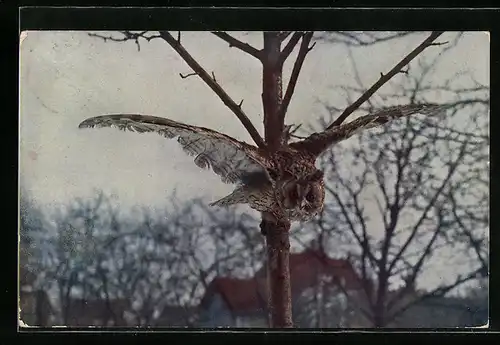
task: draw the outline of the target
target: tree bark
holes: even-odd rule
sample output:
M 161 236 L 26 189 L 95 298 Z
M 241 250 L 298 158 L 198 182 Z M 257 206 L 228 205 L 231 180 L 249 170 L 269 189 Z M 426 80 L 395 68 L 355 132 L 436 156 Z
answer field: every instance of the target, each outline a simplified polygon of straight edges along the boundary
M 270 32 L 264 32 L 264 42 L 263 59 L 262 96 L 264 115 L 264 121 L 265 141 L 270 151 L 275 151 L 281 143 L 281 137 L 283 130 L 284 124 L 278 116 L 282 101 L 282 65 L 278 63 L 280 59 L 280 55 L 281 41 L 278 33 Z
M 292 320 L 291 295 L 289 261 L 290 242 L 289 238 L 290 222 L 282 219 L 275 219 L 273 215 L 262 213 L 261 231 L 266 235 L 267 254 L 268 294 L 270 328 L 286 328 L 293 327 Z M 278 32 L 264 32 L 264 48 L 262 52 L 263 73 L 262 82 L 262 96 L 264 116 L 265 141 L 270 153 L 280 148 L 284 125 L 284 120 L 279 116 L 282 100 L 282 63 L 279 63 L 281 54 L 281 39 Z
M 275 328 L 289 328 L 293 327 L 291 301 L 291 293 L 289 259 L 290 246 L 289 235 L 290 223 L 286 221 L 274 220 L 270 219 L 268 215 L 264 215 L 261 224 L 261 229 L 266 232 L 267 256 L 267 271 L 269 314 L 270 327 Z

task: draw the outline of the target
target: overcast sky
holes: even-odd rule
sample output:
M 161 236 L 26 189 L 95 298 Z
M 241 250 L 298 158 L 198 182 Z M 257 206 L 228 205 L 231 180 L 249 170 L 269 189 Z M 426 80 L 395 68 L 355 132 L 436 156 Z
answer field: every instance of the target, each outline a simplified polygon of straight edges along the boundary
M 140 113 L 165 117 L 190 124 L 208 127 L 247 141 L 253 142 L 238 120 L 198 77 L 183 79 L 178 74 L 192 72 L 185 62 L 161 39 L 143 43 L 139 52 L 135 43 L 116 43 L 90 37 L 84 32 L 29 32 L 21 45 L 21 126 L 20 159 L 22 183 L 42 205 L 64 203 L 77 196 L 90 196 L 96 188 L 115 195 L 125 207 L 137 204 L 161 206 L 175 187 L 181 200 L 201 196 L 213 201 L 231 192 L 233 186 L 223 184 L 215 174 L 197 168 L 190 157 L 184 154 L 175 140 L 167 140 L 157 135 L 122 132 L 115 129 L 79 130 L 77 125 L 86 118 L 107 113 Z M 208 32 L 187 32 L 182 35 L 182 43 L 207 71 L 213 71 L 218 81 L 237 102 L 244 98 L 243 108 L 262 134 L 261 65 L 257 60 L 233 48 Z M 318 100 L 342 104 L 344 96 L 333 90 L 332 86 L 353 83 L 353 72 L 344 47 L 319 42 L 307 57 L 287 117 L 287 123 L 311 123 L 325 112 Z M 427 36 L 417 34 L 397 42 L 353 51 L 364 83 L 370 85 Z M 468 33 L 444 67 L 439 70 L 444 78 L 461 71 L 472 70 L 479 82 L 489 84 L 489 41 L 485 32 Z M 234 34 L 258 47 L 262 46 L 261 33 Z M 285 83 L 292 62 L 291 58 L 285 70 Z M 441 40 L 448 38 L 453 34 L 444 34 Z

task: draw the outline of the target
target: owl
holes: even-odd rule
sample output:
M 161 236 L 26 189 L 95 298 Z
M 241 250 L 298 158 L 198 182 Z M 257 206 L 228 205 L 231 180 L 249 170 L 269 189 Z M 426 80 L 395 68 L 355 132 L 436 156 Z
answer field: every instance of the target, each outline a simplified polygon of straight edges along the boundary
M 209 205 L 223 207 L 238 204 L 247 204 L 253 209 L 271 214 L 278 219 L 289 221 L 306 221 L 322 211 L 325 195 L 324 175 L 322 171 L 317 169 L 315 164 L 318 156 L 332 145 L 348 138 L 362 130 L 382 125 L 393 119 L 418 113 L 432 114 L 444 107 L 432 104 L 413 104 L 386 108 L 374 113 L 362 116 L 348 123 L 333 127 L 322 132 L 315 133 L 300 141 L 289 143 L 286 137 L 278 149 L 272 151 L 254 146 L 208 128 L 194 126 L 155 116 L 131 114 L 119 114 L 98 116 L 84 120 L 78 128 L 116 127 L 121 130 L 127 130 L 140 133 L 153 132 L 168 138 L 175 138 L 187 154 L 194 156 L 194 163 L 201 168 L 211 168 L 215 174 L 219 175 L 224 183 L 236 184 L 234 192 Z

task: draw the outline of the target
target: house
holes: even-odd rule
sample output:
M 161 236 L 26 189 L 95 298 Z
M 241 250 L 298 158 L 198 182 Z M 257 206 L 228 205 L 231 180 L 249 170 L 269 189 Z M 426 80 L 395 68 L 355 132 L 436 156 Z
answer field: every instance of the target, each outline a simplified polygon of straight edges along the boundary
M 217 277 L 209 284 L 200 306 L 200 327 L 268 327 L 267 298 L 267 277 L 265 264 L 251 279 L 238 279 L 226 277 Z M 362 290 L 362 283 L 348 259 L 333 259 L 318 250 L 309 249 L 303 252 L 290 254 L 290 272 L 292 299 L 297 300 L 298 296 L 307 289 L 316 286 L 323 281 L 328 285 L 335 286 L 341 285 L 343 291 L 358 291 Z
M 200 307 L 200 314 L 199 327 L 267 327 L 266 310 L 267 310 L 266 287 L 263 281 L 254 278 L 250 279 L 240 279 L 224 277 L 216 277 L 209 285 L 201 302 Z

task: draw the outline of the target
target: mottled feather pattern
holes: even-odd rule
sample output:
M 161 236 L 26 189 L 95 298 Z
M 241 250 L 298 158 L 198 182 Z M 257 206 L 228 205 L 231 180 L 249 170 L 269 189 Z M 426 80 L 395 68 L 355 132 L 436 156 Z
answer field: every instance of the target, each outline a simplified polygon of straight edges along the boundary
M 194 163 L 201 168 L 210 168 L 221 178 L 224 183 L 243 183 L 247 175 L 257 173 L 261 175 L 267 175 L 265 167 L 267 163 L 264 157 L 260 155 L 257 148 L 218 132 L 206 128 L 188 125 L 164 118 L 144 115 L 130 114 L 119 114 L 115 115 L 105 115 L 91 118 L 84 121 L 78 126 L 82 128 L 92 128 L 113 127 L 123 130 L 141 133 L 150 132 L 156 133 L 169 138 L 177 138 L 184 151 L 190 155 L 195 156 Z
M 210 206 L 217 206 L 222 207 L 229 206 L 234 204 L 243 203 L 248 203 L 250 207 L 258 211 L 263 212 L 269 211 L 271 204 L 272 206 L 275 202 L 273 189 L 268 186 L 264 186 L 264 188 L 253 188 L 245 186 L 240 186 L 227 196 L 210 204 Z
M 87 119 L 80 124 L 79 128 L 94 127 L 114 127 L 139 133 L 154 132 L 169 138 L 176 138 L 186 153 L 195 157 L 194 162 L 199 168 L 211 168 L 226 183 L 235 183 L 239 184 L 231 194 L 214 202 L 211 206 L 226 206 L 243 203 L 258 211 L 272 214 L 278 219 L 305 221 L 322 211 L 325 195 L 323 173 L 315 167 L 316 157 L 332 145 L 348 138 L 363 130 L 383 125 L 391 120 L 415 114 L 433 115 L 442 112 L 447 106 L 428 104 L 414 104 L 403 106 L 389 107 L 358 118 L 348 123 L 336 126 L 320 133 L 314 133 L 302 141 L 291 143 L 283 142 L 283 146 L 273 152 L 268 152 L 213 130 L 206 128 L 193 126 L 154 116 L 130 114 L 105 115 Z
M 435 115 L 443 113 L 450 105 L 442 105 L 426 103 L 424 104 L 412 104 L 408 105 L 387 107 L 375 112 L 358 118 L 348 123 L 339 125 L 320 133 L 314 133 L 302 141 L 291 143 L 290 146 L 300 151 L 308 151 L 316 157 L 334 144 L 347 139 L 356 134 L 364 130 L 383 125 L 393 120 L 415 114 L 430 115 Z
M 360 117 L 344 125 L 341 125 L 332 129 L 333 132 L 339 133 L 343 140 L 350 137 L 355 134 L 366 129 L 377 127 L 385 124 L 393 120 L 415 114 L 430 115 L 436 114 L 445 109 L 446 106 L 429 104 L 413 104 L 415 105 L 398 106 L 388 107 L 377 112 Z

